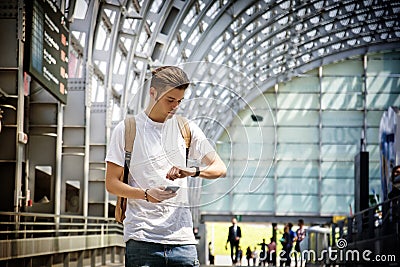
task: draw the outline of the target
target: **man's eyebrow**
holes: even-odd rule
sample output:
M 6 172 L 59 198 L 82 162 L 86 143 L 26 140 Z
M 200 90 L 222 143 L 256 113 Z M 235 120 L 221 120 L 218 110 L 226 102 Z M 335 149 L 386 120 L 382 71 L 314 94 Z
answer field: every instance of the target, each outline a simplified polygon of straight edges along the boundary
M 183 100 L 184 98 L 184 97 L 180 99 L 177 99 L 171 96 L 167 96 L 168 99 L 176 100 L 180 101 L 178 100 Z

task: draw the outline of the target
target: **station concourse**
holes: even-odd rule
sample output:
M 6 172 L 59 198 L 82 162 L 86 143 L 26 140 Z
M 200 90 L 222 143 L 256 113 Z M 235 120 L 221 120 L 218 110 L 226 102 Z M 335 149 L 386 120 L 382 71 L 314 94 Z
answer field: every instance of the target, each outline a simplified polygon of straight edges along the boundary
M 0 266 L 12 267 L 69 266 L 125 266 L 124 226 L 114 219 L 117 197 L 106 190 L 106 156 L 115 127 L 128 116 L 143 114 L 150 97 L 150 81 L 154 71 L 163 66 L 177 66 L 185 71 L 190 81 L 176 114 L 197 125 L 227 167 L 226 177 L 216 179 L 187 178 L 187 204 L 191 214 L 198 258 L 201 266 L 210 266 L 210 254 L 214 253 L 217 266 L 231 266 L 230 251 L 224 248 L 231 220 L 235 217 L 244 232 L 241 244 L 244 253 L 242 265 L 247 267 L 246 246 L 257 247 L 258 264 L 262 239 L 275 239 L 278 253 L 282 251 L 281 239 L 285 225 L 303 220 L 307 234 L 301 250 L 316 253 L 303 262 L 304 266 L 400 266 L 399 197 L 400 178 L 395 172 L 400 160 L 400 1 L 376 0 L 307 0 L 0 0 Z M 342 257 L 334 257 L 323 252 L 338 252 Z M 193 161 L 187 167 L 203 163 Z

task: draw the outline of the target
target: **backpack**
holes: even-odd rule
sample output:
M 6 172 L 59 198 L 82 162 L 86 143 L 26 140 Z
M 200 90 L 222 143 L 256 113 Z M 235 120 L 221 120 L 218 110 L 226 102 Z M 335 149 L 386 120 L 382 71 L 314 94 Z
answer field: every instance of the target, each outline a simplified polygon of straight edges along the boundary
M 122 175 L 119 179 L 125 183 L 128 183 L 129 168 L 133 149 L 133 145 L 136 134 L 136 122 L 134 116 L 126 117 L 124 121 L 125 127 L 125 157 L 124 170 Z M 186 118 L 176 115 L 176 117 L 181 134 L 184 139 L 186 148 L 186 163 L 188 158 L 189 150 L 191 139 L 191 134 L 188 121 Z M 118 196 L 116 205 L 115 210 L 115 220 L 121 224 L 125 218 L 125 214 L 127 202 L 127 198 Z

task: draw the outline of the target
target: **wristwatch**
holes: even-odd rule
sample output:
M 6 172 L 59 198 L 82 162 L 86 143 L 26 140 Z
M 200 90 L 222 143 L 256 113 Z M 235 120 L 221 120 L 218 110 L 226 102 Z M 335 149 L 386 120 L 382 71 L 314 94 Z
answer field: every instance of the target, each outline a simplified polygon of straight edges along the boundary
M 193 166 L 190 168 L 195 168 L 196 170 L 195 174 L 192 176 L 190 177 L 198 177 L 200 174 L 200 170 L 198 166 Z

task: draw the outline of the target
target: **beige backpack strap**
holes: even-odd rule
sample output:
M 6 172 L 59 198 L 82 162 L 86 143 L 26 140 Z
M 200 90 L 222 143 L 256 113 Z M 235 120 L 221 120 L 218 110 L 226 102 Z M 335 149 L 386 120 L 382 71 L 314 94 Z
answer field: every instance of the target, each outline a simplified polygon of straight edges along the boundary
M 191 133 L 189 125 L 189 121 L 184 117 L 177 115 L 176 116 L 178 123 L 178 125 L 180 129 L 181 134 L 185 141 L 186 148 L 188 148 L 190 147 L 191 139 Z
M 133 149 L 133 145 L 136 133 L 136 122 L 134 117 L 132 116 L 128 117 L 126 117 L 124 121 L 125 127 L 125 151 L 131 153 Z
M 129 165 L 130 167 L 131 156 L 133 149 L 134 140 L 136 135 L 136 122 L 134 117 L 130 115 L 130 117 L 125 118 L 124 122 L 125 126 L 125 158 L 124 171 L 124 175 L 123 179 L 124 183 L 128 183 Z
M 134 117 L 130 116 L 125 118 L 124 122 L 125 128 L 125 157 L 124 170 L 123 175 L 119 179 L 128 185 L 129 168 L 131 159 L 131 155 L 133 150 L 133 145 L 136 134 L 136 122 Z M 118 196 L 115 211 L 115 218 L 117 222 L 122 223 L 125 218 L 125 215 L 127 199 L 123 197 Z

